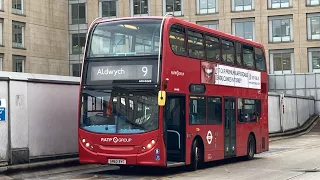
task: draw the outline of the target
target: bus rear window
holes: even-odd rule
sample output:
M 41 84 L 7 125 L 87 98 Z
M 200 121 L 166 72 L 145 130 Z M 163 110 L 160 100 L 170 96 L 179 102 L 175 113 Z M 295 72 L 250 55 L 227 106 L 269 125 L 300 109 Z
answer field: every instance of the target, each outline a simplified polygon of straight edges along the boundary
M 157 55 L 159 51 L 159 40 L 161 20 L 140 19 L 138 20 L 131 20 L 108 22 L 98 24 L 94 29 L 89 44 L 89 50 L 88 57 L 97 57 L 120 56 L 128 56 L 151 55 Z

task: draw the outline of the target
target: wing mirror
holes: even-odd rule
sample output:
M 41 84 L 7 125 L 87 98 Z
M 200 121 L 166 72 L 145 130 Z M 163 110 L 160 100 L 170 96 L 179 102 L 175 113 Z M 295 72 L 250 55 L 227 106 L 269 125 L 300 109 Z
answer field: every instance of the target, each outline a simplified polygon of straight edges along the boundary
M 158 96 L 158 105 L 160 106 L 164 106 L 166 101 L 166 92 L 164 91 L 159 91 Z

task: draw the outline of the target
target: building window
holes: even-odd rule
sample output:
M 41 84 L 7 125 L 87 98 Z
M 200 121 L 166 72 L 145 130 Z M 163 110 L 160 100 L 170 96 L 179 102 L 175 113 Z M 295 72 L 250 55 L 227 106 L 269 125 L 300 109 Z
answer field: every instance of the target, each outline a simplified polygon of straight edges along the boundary
M 254 8 L 254 0 L 231 0 L 232 2 L 232 11 L 246 11 L 253 10 Z
M 218 11 L 218 3 L 217 5 L 218 0 L 196 0 L 197 4 L 197 14 L 208 14 L 217 13 Z
M 99 16 L 102 17 L 106 17 L 113 18 L 117 17 L 117 13 L 118 9 L 117 4 L 117 0 L 100 0 L 99 5 Z
M 279 16 L 269 17 L 269 42 L 286 42 L 293 41 L 293 22 L 292 15 L 290 16 Z
M 81 33 L 79 34 L 72 34 L 72 54 L 82 54 L 84 52 L 84 48 L 86 39 L 86 35 L 85 33 Z
M 316 6 L 320 5 L 320 0 L 307 0 L 307 5 L 310 6 Z
M 82 63 L 77 63 L 79 62 L 70 64 L 70 69 L 71 73 L 70 71 L 71 75 L 70 73 L 71 76 L 80 77 L 82 68 Z
M 219 22 L 217 21 L 203 21 L 201 22 L 197 22 L 197 24 L 204 26 L 208 28 L 215 29 L 213 30 L 218 30 L 219 26 Z
M 320 40 L 320 13 L 316 13 L 314 14 L 307 14 L 307 26 L 308 36 L 308 40 Z
M 131 16 L 148 16 L 149 12 L 148 9 L 149 11 L 149 4 L 148 0 L 130 0 L 131 14 Z
M 308 54 L 309 68 L 309 72 L 314 72 L 315 74 L 315 72 L 319 73 L 320 71 L 320 48 L 308 48 Z
M 17 22 L 13 22 L 12 27 L 13 25 L 12 29 L 13 33 L 12 31 L 12 42 L 13 42 L 12 46 L 16 48 L 24 48 L 24 40 L 25 24 L 23 23 Z
M 252 42 L 255 38 L 255 20 L 254 18 L 250 18 L 248 19 L 233 19 L 232 22 L 232 34 L 243 38 L 245 39 L 252 40 Z
M 4 20 L 0 19 L 0 46 L 4 45 L 3 44 L 3 21 Z M 1 1 L 2 0 L 0 0 L 0 1 Z
M 183 14 L 183 9 L 182 11 L 183 4 L 183 0 L 163 0 L 163 14 L 165 15 L 167 13 L 171 13 L 175 16 L 182 16 Z
M 24 13 L 23 9 L 24 11 L 24 0 L 12 0 L 12 13 L 18 14 L 22 14 Z
M 72 4 L 71 10 L 72 16 L 72 24 L 86 24 L 86 3 L 80 3 L 78 4 Z
M 13 59 L 12 63 L 13 61 L 13 67 L 12 65 L 13 69 L 13 72 L 22 72 L 23 74 L 24 70 L 25 62 L 25 57 L 21 56 L 17 56 L 13 55 Z
M 3 71 L 3 54 L 0 54 L 0 71 Z
M 292 0 L 268 0 L 268 8 L 272 9 L 287 8 L 292 7 Z
M 289 50 L 270 50 L 270 73 L 273 74 L 289 74 L 294 73 L 294 55 L 293 48 L 291 51 L 291 49 Z
M 192 96 L 191 96 L 189 100 L 189 120 L 190 124 L 206 124 L 206 101 L 204 97 Z

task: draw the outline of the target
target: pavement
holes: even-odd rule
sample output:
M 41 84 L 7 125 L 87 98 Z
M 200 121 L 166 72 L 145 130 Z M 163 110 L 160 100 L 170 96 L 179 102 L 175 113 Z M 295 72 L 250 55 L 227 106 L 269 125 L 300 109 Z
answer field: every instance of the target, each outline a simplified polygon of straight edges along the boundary
M 240 158 L 229 160 L 225 160 L 207 164 L 203 169 L 193 172 L 189 172 L 182 168 L 162 169 L 158 168 L 154 168 L 133 169 L 126 172 L 120 171 L 117 166 L 95 165 L 81 165 L 77 163 L 67 165 L 63 164 L 57 165 L 53 168 L 34 166 L 33 170 L 28 169 L 18 172 L 5 172 L 6 175 L 0 175 L 0 180 L 15 179 L 80 179 L 158 179 L 199 179 L 222 180 L 226 179 L 247 180 L 266 180 L 301 180 L 320 180 L 320 123 L 318 118 L 307 130 L 296 135 L 287 136 L 283 138 L 273 138 L 270 143 L 270 151 L 256 155 L 254 160 L 250 161 L 245 161 Z

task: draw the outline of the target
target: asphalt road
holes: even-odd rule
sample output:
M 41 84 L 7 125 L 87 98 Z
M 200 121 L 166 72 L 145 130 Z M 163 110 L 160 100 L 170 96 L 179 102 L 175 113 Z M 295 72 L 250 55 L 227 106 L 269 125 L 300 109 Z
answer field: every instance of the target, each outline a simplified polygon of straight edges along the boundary
M 270 143 L 270 151 L 262 154 L 256 155 L 254 160 L 249 161 L 245 161 L 241 159 L 236 159 L 232 161 L 220 161 L 206 165 L 204 169 L 199 170 L 195 172 L 190 172 L 186 171 L 182 168 L 166 169 L 151 169 L 147 168 L 139 169 L 133 169 L 128 172 L 122 172 L 117 167 L 111 166 L 94 166 L 64 167 L 48 170 L 44 170 L 32 172 L 15 174 L 5 177 L 8 179 L 52 179 L 52 180 L 61 179 L 65 180 L 70 179 L 74 180 L 119 179 L 123 180 L 128 179 L 178 179 L 185 180 L 189 179 L 218 180 L 289 180 L 320 180 L 320 123 L 309 133 L 298 137 L 276 141 Z

